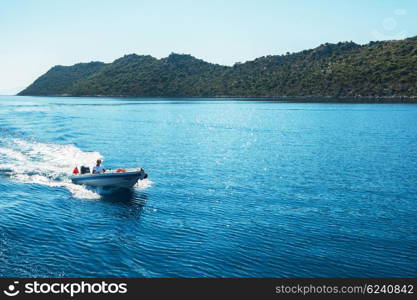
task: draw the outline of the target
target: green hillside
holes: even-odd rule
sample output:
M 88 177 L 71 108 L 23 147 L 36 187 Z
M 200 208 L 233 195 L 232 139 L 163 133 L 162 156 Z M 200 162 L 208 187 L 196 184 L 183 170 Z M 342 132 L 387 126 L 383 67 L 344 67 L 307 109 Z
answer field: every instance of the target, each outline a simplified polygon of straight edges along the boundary
M 81 63 L 70 66 L 56 66 L 52 68 L 46 73 L 38 78 L 31 85 L 18 94 L 20 95 L 63 95 L 68 94 L 70 89 L 86 79 L 100 71 L 106 64 L 99 62 L 92 62 L 90 63 Z
M 166 58 L 159 59 L 149 56 L 127 55 L 109 64 L 94 62 L 66 67 L 58 66 L 52 68 L 19 94 L 24 95 L 120 96 L 231 96 L 237 97 L 328 96 L 355 97 L 360 96 L 384 96 L 388 97 L 417 96 L 417 37 L 395 41 L 373 42 L 366 45 L 358 45 L 352 42 L 322 45 L 314 49 L 283 55 L 267 56 L 243 63 L 238 63 L 233 66 L 223 66 L 206 62 L 188 55 L 172 54 Z

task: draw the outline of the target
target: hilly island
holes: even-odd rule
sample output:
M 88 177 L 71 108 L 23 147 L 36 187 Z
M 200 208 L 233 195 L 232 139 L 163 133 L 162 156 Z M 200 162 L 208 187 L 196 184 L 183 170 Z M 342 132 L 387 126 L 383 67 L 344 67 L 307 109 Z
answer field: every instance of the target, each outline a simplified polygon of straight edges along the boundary
M 261 57 L 254 60 L 227 66 L 209 63 L 189 55 L 174 53 L 165 58 L 158 59 L 148 55 L 129 54 L 110 63 L 94 62 L 76 64 L 72 66 L 54 66 L 17 95 L 52 96 L 113 96 L 132 97 L 136 96 L 157 97 L 167 96 L 180 97 L 337 97 L 364 98 L 368 97 L 417 99 L 417 36 L 403 40 L 371 42 L 365 45 L 359 45 L 352 42 L 342 42 L 335 44 L 326 43 L 316 48 L 295 53 Z

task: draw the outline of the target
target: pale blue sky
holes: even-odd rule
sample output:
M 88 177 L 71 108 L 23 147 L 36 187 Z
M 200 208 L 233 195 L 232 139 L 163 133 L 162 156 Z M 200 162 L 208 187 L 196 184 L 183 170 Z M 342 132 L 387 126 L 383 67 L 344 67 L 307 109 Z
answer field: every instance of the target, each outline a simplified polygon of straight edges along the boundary
M 186 0 L 167 1 L 159 0 L 83 0 L 0 0 L 0 94 L 15 92 L 19 89 L 26 86 L 54 65 L 71 65 L 78 62 L 100 61 L 109 62 L 128 53 L 149 54 L 158 58 L 167 56 L 172 52 L 187 53 L 210 62 L 230 65 L 270 54 L 282 54 L 315 47 L 324 42 L 352 41 L 363 44 L 373 40 L 398 39 L 417 35 L 417 1 L 411 0 L 396 1 L 392 0 L 353 0 L 347 1 L 313 0 L 224 0 L 196 1 Z

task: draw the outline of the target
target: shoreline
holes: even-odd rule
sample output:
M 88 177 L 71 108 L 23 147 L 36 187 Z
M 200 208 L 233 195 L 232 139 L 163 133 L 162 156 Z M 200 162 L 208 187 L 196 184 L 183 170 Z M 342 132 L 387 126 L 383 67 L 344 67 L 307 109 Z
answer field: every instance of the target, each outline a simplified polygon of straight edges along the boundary
M 171 98 L 182 99 L 186 98 L 197 99 L 205 99 L 228 100 L 234 99 L 249 100 L 255 100 L 284 102 L 303 103 L 370 103 L 387 103 L 410 104 L 417 104 L 417 96 L 327 96 L 253 96 L 231 96 L 227 95 L 207 96 L 137 96 L 115 95 L 71 95 L 67 94 L 47 95 L 9 95 L 13 96 L 48 97 L 87 98 L 137 98 L 156 99 Z

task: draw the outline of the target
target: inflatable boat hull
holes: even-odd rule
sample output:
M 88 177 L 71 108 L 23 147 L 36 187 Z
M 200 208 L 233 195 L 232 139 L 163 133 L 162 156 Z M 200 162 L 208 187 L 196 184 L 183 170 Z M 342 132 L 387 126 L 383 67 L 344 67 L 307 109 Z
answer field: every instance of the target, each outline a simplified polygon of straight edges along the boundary
M 97 187 L 109 187 L 126 188 L 130 188 L 134 186 L 138 181 L 147 178 L 147 174 L 142 169 L 134 171 L 128 171 L 119 173 L 115 172 L 108 172 L 100 174 L 91 174 L 77 175 L 71 176 L 71 181 L 75 184 Z

